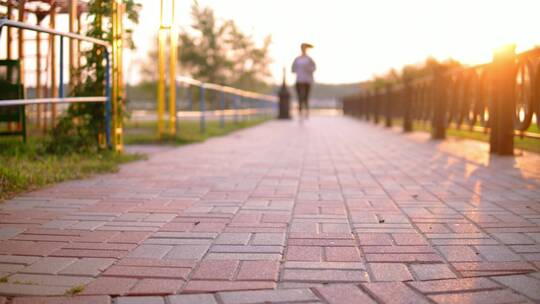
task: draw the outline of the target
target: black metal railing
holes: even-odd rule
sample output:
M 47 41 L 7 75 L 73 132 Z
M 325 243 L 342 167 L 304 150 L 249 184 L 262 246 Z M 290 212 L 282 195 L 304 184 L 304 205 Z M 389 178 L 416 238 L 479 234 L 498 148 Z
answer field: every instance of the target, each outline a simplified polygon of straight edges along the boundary
M 486 64 L 449 70 L 442 65 L 436 66 L 431 75 L 394 85 L 389 84 L 382 88 L 364 91 L 355 95 L 345 97 L 342 101 L 344 114 L 362 118 L 378 123 L 383 120 L 386 127 L 391 127 L 396 118 L 403 122 L 403 132 L 412 131 L 414 122 L 423 122 L 431 125 L 432 139 L 442 139 L 446 137 L 446 131 L 448 127 L 490 133 L 490 152 L 504 155 L 513 155 L 514 136 L 535 138 L 540 140 L 540 134 L 528 131 L 536 116 L 536 123 L 540 128 L 540 47 L 516 55 L 513 48 L 504 48 L 495 53 L 493 61 Z

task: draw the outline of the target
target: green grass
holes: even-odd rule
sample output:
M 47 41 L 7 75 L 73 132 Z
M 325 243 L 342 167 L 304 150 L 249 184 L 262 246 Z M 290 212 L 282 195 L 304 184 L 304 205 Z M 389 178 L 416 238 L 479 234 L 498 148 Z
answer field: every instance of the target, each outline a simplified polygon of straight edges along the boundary
M 220 136 L 225 135 L 237 130 L 257 125 L 269 120 L 269 118 L 259 118 L 255 119 L 240 121 L 237 123 L 231 122 L 227 122 L 223 128 L 221 128 L 218 121 L 206 121 L 206 129 L 204 134 L 200 132 L 200 128 L 199 121 L 183 121 L 179 124 L 179 128 L 176 135 L 172 136 L 167 134 L 160 138 L 157 133 L 157 124 L 155 121 L 149 122 L 130 122 L 126 123 L 124 133 L 124 144 L 158 144 L 181 145 L 192 143 L 201 142 L 211 137 Z M 169 128 L 165 128 L 166 133 Z
M 45 148 L 45 138 L 33 133 L 26 144 L 22 143 L 19 139 L 0 137 L 0 202 L 24 191 L 34 190 L 53 183 L 69 180 L 84 178 L 99 173 L 113 172 L 117 170 L 120 164 L 145 158 L 143 155 L 117 154 L 110 151 L 104 151 L 83 153 L 57 154 L 48 153 Z M 156 122 L 146 122 L 142 123 L 128 122 L 125 127 L 124 144 L 161 144 L 180 145 L 204 141 L 208 138 L 227 134 L 236 130 L 256 125 L 268 120 L 268 118 L 258 118 L 247 121 L 241 121 L 237 123 L 227 122 L 224 128 L 219 127 L 219 121 L 208 121 L 206 125 L 206 132 L 201 135 L 198 121 L 189 121 L 180 123 L 179 131 L 175 137 L 167 136 L 161 139 L 157 136 L 156 127 Z
M 484 142 L 489 142 L 489 134 L 481 132 L 468 130 L 466 126 L 462 129 L 450 128 L 447 129 L 447 136 L 451 137 L 469 139 L 476 140 Z M 539 139 L 515 136 L 514 139 L 514 148 L 531 152 L 540 153 L 540 141 Z M 431 132 L 431 123 L 419 122 L 415 121 L 413 124 L 413 130 L 416 131 Z M 526 131 L 533 133 L 540 133 L 537 124 L 531 124 L 531 127 Z M 402 120 L 395 119 L 393 125 L 402 126 Z
M 118 154 L 108 151 L 103 151 L 91 153 L 74 153 L 62 155 L 58 155 L 47 153 L 44 148 L 44 140 L 32 138 L 25 144 L 14 138 L 0 138 L 0 202 L 18 193 L 39 188 L 52 183 L 87 177 L 93 174 L 117 171 L 119 164 L 144 158 L 142 155 Z

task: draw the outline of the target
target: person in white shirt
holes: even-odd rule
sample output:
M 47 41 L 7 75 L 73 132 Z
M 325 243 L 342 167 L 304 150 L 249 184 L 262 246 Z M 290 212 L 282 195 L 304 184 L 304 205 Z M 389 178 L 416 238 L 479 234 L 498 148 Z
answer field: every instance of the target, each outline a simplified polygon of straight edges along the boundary
M 301 119 L 303 114 L 304 114 L 306 118 L 309 116 L 309 95 L 312 83 L 314 82 L 313 74 L 316 69 L 315 63 L 311 57 L 307 55 L 307 50 L 313 47 L 313 45 L 306 43 L 301 43 L 301 50 L 302 54 L 295 59 L 292 65 L 292 72 L 296 74 L 296 90 L 298 99 L 299 107 L 299 114 Z

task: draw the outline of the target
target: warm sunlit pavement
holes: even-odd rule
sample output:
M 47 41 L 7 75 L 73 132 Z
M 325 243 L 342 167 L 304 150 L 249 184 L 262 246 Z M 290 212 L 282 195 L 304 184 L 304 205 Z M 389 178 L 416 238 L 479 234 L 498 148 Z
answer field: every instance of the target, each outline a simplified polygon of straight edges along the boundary
M 303 123 L 275 121 L 224 137 L 176 149 L 155 150 L 149 160 L 123 166 L 121 172 L 80 181 L 64 183 L 20 196 L 0 206 L 0 303 L 167 303 L 390 303 L 516 303 L 540 301 L 540 156 L 529 154 L 514 158 L 487 158 L 486 145 L 472 142 L 431 142 L 422 134 L 407 135 L 342 117 L 320 117 Z M 17 296 L 51 296 L 47 300 Z M 66 292 L 79 294 L 72 298 L 64 296 Z

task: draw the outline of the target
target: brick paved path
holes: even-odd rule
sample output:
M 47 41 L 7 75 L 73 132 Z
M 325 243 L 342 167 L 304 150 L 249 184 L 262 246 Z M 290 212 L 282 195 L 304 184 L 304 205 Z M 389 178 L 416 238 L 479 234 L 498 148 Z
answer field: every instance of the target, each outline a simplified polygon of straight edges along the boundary
M 313 118 L 302 126 L 295 122 L 274 122 L 200 144 L 154 153 L 149 160 L 124 166 L 120 172 L 81 181 L 69 182 L 23 195 L 0 205 L 0 290 L 0 303 L 171 303 L 430 303 L 519 303 L 540 302 L 540 158 L 534 154 L 513 158 L 487 158 L 486 145 L 468 142 L 430 142 L 423 134 L 407 135 L 345 118 Z M 61 295 L 77 289 L 82 292 L 71 298 Z

